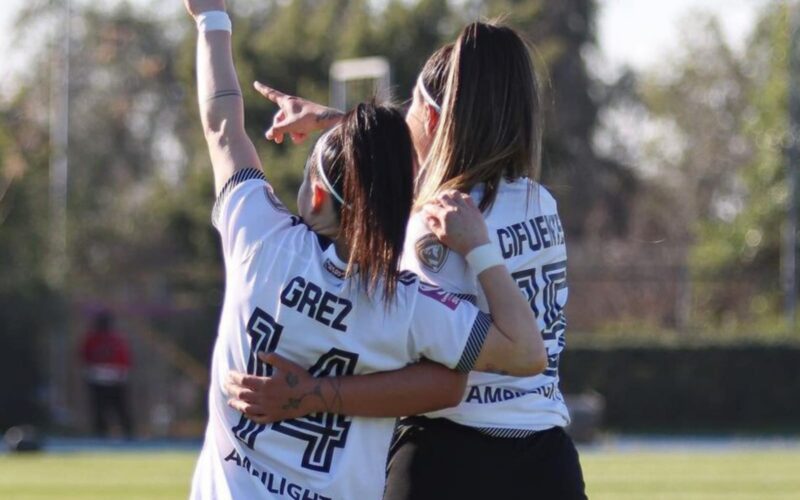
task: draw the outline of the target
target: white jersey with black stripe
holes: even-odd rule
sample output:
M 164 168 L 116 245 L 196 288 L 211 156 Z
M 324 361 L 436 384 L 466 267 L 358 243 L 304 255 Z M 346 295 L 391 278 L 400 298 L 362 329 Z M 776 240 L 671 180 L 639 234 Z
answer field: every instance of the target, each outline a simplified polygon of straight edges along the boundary
M 472 372 L 461 405 L 426 415 L 432 417 L 445 417 L 461 424 L 477 428 L 492 435 L 504 437 L 522 436 L 556 426 L 566 426 L 569 422 L 569 414 L 559 388 L 558 365 L 560 354 L 565 345 L 565 321 L 564 310 L 568 293 L 566 278 L 566 251 L 564 234 L 558 214 L 556 201 L 544 187 L 528 179 L 519 179 L 512 182 L 504 180 L 500 183 L 495 203 L 484 215 L 492 243 L 498 246 L 512 275 L 531 304 L 548 353 L 548 365 L 544 373 L 537 376 L 520 378 L 479 372 Z M 482 310 L 487 311 L 486 301 L 476 277 L 462 257 L 442 246 L 427 228 L 418 213 L 410 219 L 401 267 L 419 275 L 420 279 L 464 296 L 473 297 Z M 475 188 L 471 194 L 474 200 L 480 200 L 483 194 L 483 185 Z
M 265 376 L 272 374 L 271 368 L 256 358 L 259 351 L 274 351 L 308 368 L 316 376 L 359 374 L 398 369 L 424 357 L 462 371 L 471 370 L 489 329 L 490 319 L 473 305 L 435 287 L 423 286 L 412 272 L 401 276 L 395 303 L 388 310 L 381 301 L 368 298 L 351 279 L 345 279 L 345 264 L 338 258 L 332 244 L 319 237 L 280 204 L 259 169 L 239 170 L 222 190 L 215 206 L 213 218 L 221 237 L 226 276 L 225 296 L 212 362 L 208 405 L 209 417 L 204 443 L 193 478 L 191 499 L 222 499 L 235 498 L 380 499 L 384 488 L 385 462 L 395 419 L 363 418 L 319 414 L 269 425 L 256 425 L 228 406 L 223 386 L 230 369 Z M 441 326 L 435 332 L 427 327 L 431 322 Z

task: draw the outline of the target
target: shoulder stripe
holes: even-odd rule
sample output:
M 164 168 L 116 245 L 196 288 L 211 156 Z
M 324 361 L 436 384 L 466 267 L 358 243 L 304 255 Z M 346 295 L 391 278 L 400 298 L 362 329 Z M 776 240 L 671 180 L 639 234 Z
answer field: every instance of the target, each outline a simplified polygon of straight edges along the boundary
M 398 281 L 404 285 L 408 286 L 412 285 L 418 281 L 418 276 L 414 273 L 408 270 L 404 270 L 399 273 L 398 277 Z
M 266 178 L 260 169 L 252 168 L 245 168 L 234 172 L 234 173 L 219 192 L 212 211 L 212 224 L 217 227 L 222 206 L 232 190 L 241 183 L 248 180 L 257 179 L 262 180 L 266 182 Z
M 486 427 L 472 427 L 476 430 L 482 433 L 495 438 L 517 439 L 530 437 L 541 431 L 525 429 L 510 429 Z
M 455 369 L 460 372 L 465 373 L 471 371 L 479 355 L 485 341 L 487 335 L 492 324 L 491 316 L 482 312 L 478 312 L 469 337 L 465 346 L 462 356 Z
M 459 293 L 454 293 L 453 295 L 462 300 L 468 302 L 473 305 L 477 305 L 477 296 L 473 294 Z

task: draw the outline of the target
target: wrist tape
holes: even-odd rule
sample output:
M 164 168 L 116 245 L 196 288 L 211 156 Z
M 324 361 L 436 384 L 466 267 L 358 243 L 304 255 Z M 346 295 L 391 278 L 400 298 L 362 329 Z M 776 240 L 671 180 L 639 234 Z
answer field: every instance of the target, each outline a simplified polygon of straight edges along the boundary
M 197 28 L 199 32 L 222 31 L 232 32 L 232 24 L 229 15 L 223 11 L 207 11 L 197 15 L 196 20 Z
M 500 265 L 504 265 L 504 260 L 497 247 L 493 243 L 489 243 L 475 248 L 468 253 L 465 258 L 470 268 L 472 269 L 476 276 L 488 268 Z

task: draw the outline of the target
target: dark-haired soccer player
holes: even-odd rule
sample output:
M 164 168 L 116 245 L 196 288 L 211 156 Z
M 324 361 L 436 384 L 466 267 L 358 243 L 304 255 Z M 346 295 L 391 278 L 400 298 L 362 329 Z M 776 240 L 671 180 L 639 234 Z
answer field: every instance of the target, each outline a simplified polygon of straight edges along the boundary
M 347 417 L 335 412 L 342 393 L 333 377 L 396 370 L 423 357 L 460 371 L 494 368 L 521 375 L 537 373 L 545 364 L 544 348 L 531 311 L 502 262 L 501 254 L 491 246 L 481 215 L 468 196 L 454 192 L 443 193 L 425 207 L 429 226 L 455 251 L 466 256 L 478 277 L 495 319 L 441 288 L 422 285 L 415 275 L 397 270 L 413 196 L 413 153 L 411 139 L 402 114 L 393 108 L 361 103 L 319 140 L 307 165 L 297 204 L 303 220 L 287 212 L 266 180 L 254 148 L 244 131 L 242 99 L 231 56 L 231 25 L 222 0 L 184 0 L 199 29 L 197 59 L 199 106 L 218 193 L 212 220 L 220 234 L 226 274 L 226 291 L 212 363 L 207 433 L 193 479 L 192 498 L 242 498 L 377 499 L 384 491 L 384 464 L 395 420 L 385 418 Z M 235 370 L 255 376 L 272 376 L 273 368 L 260 356 L 268 352 L 279 353 L 319 377 L 307 393 L 285 404 L 298 406 L 305 398 L 322 400 L 326 411 L 265 426 L 228 406 L 224 386 L 228 371 Z M 281 378 L 287 386 L 297 385 L 297 378 L 287 371 Z M 235 396 L 247 400 L 245 389 Z M 454 387 L 456 396 L 464 387 Z

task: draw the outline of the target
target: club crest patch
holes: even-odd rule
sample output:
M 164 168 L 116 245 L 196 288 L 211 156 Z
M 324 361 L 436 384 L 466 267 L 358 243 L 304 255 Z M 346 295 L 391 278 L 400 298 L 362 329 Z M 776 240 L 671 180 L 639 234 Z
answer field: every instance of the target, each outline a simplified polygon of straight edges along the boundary
M 277 197 L 274 193 L 272 186 L 268 185 L 264 187 L 264 193 L 268 202 L 272 205 L 274 209 L 280 212 L 289 213 L 289 211 Z
M 435 273 L 439 272 L 445 263 L 449 254 L 449 249 L 440 242 L 434 234 L 428 234 L 418 239 L 415 245 L 417 257 L 420 263 L 425 267 Z

